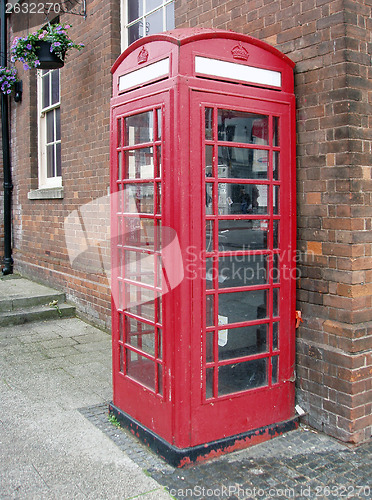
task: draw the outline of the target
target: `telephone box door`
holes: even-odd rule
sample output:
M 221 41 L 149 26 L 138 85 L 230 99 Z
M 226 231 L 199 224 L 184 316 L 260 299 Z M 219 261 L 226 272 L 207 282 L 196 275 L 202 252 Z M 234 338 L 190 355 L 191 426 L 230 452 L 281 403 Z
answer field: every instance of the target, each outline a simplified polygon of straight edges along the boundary
M 193 294 L 192 363 L 193 367 L 191 424 L 193 445 L 203 443 L 292 418 L 294 405 L 294 349 L 293 340 L 295 279 L 294 238 L 295 224 L 293 172 L 291 171 L 294 133 L 291 129 L 292 97 L 281 96 L 280 101 L 260 98 L 266 92 L 259 89 L 252 89 L 250 98 L 194 91 L 192 98 L 192 109 L 191 168 L 195 167 L 194 185 L 190 191 L 199 195 L 198 202 L 193 203 L 192 221 L 201 221 L 201 226 L 194 225 L 192 249 L 188 257 L 189 270 L 195 273 Z
M 163 133 L 165 120 L 169 120 L 169 91 L 154 96 L 133 101 L 114 108 L 112 112 L 112 144 L 111 151 L 113 167 L 111 180 L 112 204 L 112 297 L 114 389 L 114 404 L 124 409 L 135 419 L 168 440 L 172 440 L 171 406 L 168 383 L 165 372 L 166 359 L 171 359 L 172 347 L 168 332 L 164 303 L 168 298 L 163 296 L 169 285 L 169 277 L 164 281 L 165 272 L 162 247 L 168 243 L 171 247 L 174 235 L 161 208 L 168 193 L 162 194 L 162 188 L 167 181 L 162 160 L 167 147 Z M 164 229 L 163 225 L 168 227 L 168 232 Z

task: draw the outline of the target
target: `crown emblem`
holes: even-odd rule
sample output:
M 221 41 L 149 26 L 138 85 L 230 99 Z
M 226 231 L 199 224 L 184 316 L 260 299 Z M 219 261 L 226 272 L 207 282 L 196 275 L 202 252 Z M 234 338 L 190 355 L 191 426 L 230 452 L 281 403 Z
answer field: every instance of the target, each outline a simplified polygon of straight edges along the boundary
M 248 51 L 244 48 L 240 42 L 239 43 L 239 44 L 234 47 L 231 51 L 232 54 L 234 59 L 237 59 L 247 61 L 249 57 L 249 55 Z
M 138 64 L 139 64 L 147 62 L 149 54 L 145 47 L 144 45 L 138 55 Z

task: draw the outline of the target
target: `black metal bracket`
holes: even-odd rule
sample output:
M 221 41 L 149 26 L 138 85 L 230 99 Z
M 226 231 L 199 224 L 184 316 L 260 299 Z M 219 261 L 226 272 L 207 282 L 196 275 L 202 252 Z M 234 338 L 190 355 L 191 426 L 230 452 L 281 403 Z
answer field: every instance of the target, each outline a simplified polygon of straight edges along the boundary
M 66 13 L 81 16 L 85 19 L 87 18 L 87 11 L 86 0 L 64 0 L 59 4 L 60 6 L 60 13 Z

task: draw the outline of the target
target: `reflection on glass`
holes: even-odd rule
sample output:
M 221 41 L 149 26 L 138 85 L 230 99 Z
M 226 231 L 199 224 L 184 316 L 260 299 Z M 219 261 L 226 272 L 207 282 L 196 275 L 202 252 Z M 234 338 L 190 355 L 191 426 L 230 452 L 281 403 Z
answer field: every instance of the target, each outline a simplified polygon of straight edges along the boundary
M 162 175 L 162 170 L 161 159 L 162 161 L 161 154 L 161 146 L 157 146 L 156 148 L 157 162 L 157 166 L 155 174 L 156 177 L 161 177 Z
M 123 248 L 118 248 L 118 257 L 119 261 L 118 268 L 118 276 L 120 277 L 124 277 L 124 265 L 123 267 L 124 261 L 124 253 L 122 249 Z
M 146 184 L 142 183 L 140 184 L 128 184 L 124 185 L 124 212 L 131 213 L 154 213 L 154 184 Z
M 159 108 L 156 110 L 157 116 L 157 140 L 161 140 L 162 134 L 162 112 L 161 108 Z
M 157 193 L 157 201 L 156 212 L 157 214 L 161 214 L 161 183 L 157 183 L 156 185 Z
M 162 271 L 163 273 L 162 259 L 160 254 L 157 254 L 156 258 L 157 264 L 157 281 L 156 286 L 159 288 L 163 287 L 162 286 Z
M 122 122 L 121 118 L 119 118 L 117 124 L 118 122 L 117 135 L 118 133 L 117 140 L 117 147 L 120 148 L 121 146 L 121 135 L 122 131 L 121 122 Z
M 58 69 L 51 72 L 52 84 L 52 100 L 51 104 L 55 104 L 59 102 L 60 99 L 59 94 L 59 71 Z
M 274 288 L 273 291 L 273 315 L 274 317 L 279 316 L 279 288 Z
M 206 298 L 206 326 L 213 326 L 214 324 L 214 295 L 207 295 Z
M 124 290 L 124 286 L 123 282 L 119 280 L 118 283 L 118 308 L 119 310 L 123 310 L 124 299 L 124 295 L 123 290 Z
M 52 145 L 47 145 L 47 177 L 50 178 L 55 176 L 55 153 L 54 155 L 55 148 L 54 144 L 50 144 Z
M 61 132 L 60 113 L 60 108 L 56 108 L 55 111 L 55 124 L 56 128 L 55 139 L 57 141 L 61 140 Z
M 118 180 L 121 180 L 122 178 L 122 155 L 121 151 L 119 152 L 118 153 Z
M 145 323 L 136 320 L 131 318 L 126 317 L 126 343 L 151 355 L 155 356 L 155 332 L 154 327 Z
M 163 354 L 162 341 L 162 329 L 158 328 L 157 331 L 158 344 L 158 348 L 157 357 L 160 359 L 162 359 Z
M 122 345 L 120 345 L 119 348 L 119 371 L 122 372 L 124 371 L 124 357 L 123 350 L 124 350 Z
M 222 176 L 225 177 L 243 179 L 268 179 L 268 159 L 269 151 L 265 150 L 247 149 L 235 147 L 230 147 L 224 146 L 218 148 L 218 160 L 219 170 L 221 170 L 224 165 L 227 169 L 228 175 Z
M 273 269 L 272 273 L 273 277 L 273 282 L 275 283 L 279 283 L 280 281 L 280 269 L 279 254 L 274 254 L 273 257 Z
M 133 21 L 143 15 L 143 3 L 142 1 L 134 0 L 128 0 L 128 23 L 132 22 Z
M 117 246 L 120 247 L 123 245 L 123 235 L 125 230 L 124 221 L 122 217 L 118 217 L 117 220 L 118 223 L 117 228 Z
M 226 110 L 218 109 L 218 140 L 223 141 L 228 141 L 251 144 L 268 145 L 268 116 L 231 110 Z
M 154 239 L 156 235 L 154 226 L 154 220 L 136 217 L 124 217 L 123 222 L 123 228 L 122 232 L 124 241 L 122 242 L 127 246 L 131 246 L 139 248 L 143 248 L 154 249 Z M 156 229 L 156 231 L 160 233 L 160 229 Z
M 129 284 L 125 284 L 125 289 L 126 311 L 148 320 L 155 321 L 155 308 L 156 304 L 155 299 L 155 291 Z
M 153 148 L 144 148 L 142 149 L 132 150 L 125 152 L 125 162 L 126 166 L 125 173 L 125 179 L 152 179 L 154 176 L 154 169 Z
M 126 357 L 127 375 L 138 382 L 155 391 L 155 365 L 153 361 L 146 358 L 126 348 Z
M 279 322 L 274 322 L 273 325 L 273 350 L 277 350 L 279 345 Z
M 160 324 L 162 323 L 162 297 L 160 296 L 157 300 L 156 311 L 157 319 L 156 317 L 156 321 L 159 325 Z
M 159 219 L 157 219 L 156 224 L 154 230 L 154 244 L 156 248 L 154 248 L 158 251 L 160 251 L 162 247 L 162 221 Z M 166 233 L 168 237 L 169 237 L 169 233 Z
M 138 39 L 143 37 L 143 23 L 142 21 L 138 21 L 138 22 L 132 25 L 128 28 L 128 43 L 129 45 Z
M 123 315 L 121 314 L 119 314 L 119 341 L 121 341 L 121 343 L 124 339 L 124 335 L 123 320 Z
M 213 396 L 213 386 L 214 372 L 214 368 L 206 368 L 206 398 L 212 398 Z
M 205 258 L 206 264 L 206 273 L 205 277 L 206 281 L 206 288 L 209 289 L 213 289 L 214 287 L 214 281 L 215 273 L 213 265 L 213 258 L 207 258 L 206 260 Z
M 205 148 L 205 166 L 206 168 L 205 173 L 206 177 L 212 177 L 214 176 L 213 167 L 213 146 L 207 145 Z
M 213 184 L 211 183 L 206 183 L 206 214 L 208 215 L 213 214 Z
M 278 151 L 274 151 L 273 154 L 273 179 L 275 180 L 279 180 L 279 176 L 280 160 L 280 154 Z
M 163 393 L 163 370 L 162 365 L 158 363 L 157 366 L 157 370 L 158 370 L 157 374 L 158 378 L 158 393 L 162 395 Z
M 126 138 L 125 143 L 127 146 L 131 146 L 143 143 L 152 142 L 153 140 L 153 112 L 151 111 L 140 113 L 140 114 L 130 116 L 125 118 L 125 136 Z
M 268 248 L 268 221 L 264 220 L 219 220 L 218 242 L 220 251 L 257 250 L 263 250 Z
M 206 251 L 209 252 L 213 251 L 213 230 L 214 228 L 213 221 L 209 220 L 206 220 Z
M 123 198 L 122 194 L 123 186 L 122 184 L 118 184 L 118 188 L 117 199 L 116 198 L 117 204 L 117 211 L 118 213 L 122 213 L 123 205 Z
M 139 252 L 129 251 L 125 251 L 124 254 L 125 263 L 124 268 L 125 278 L 134 281 L 150 285 L 154 285 L 154 265 L 155 258 L 153 254 L 146 254 Z
M 251 321 L 266 318 L 268 314 L 267 305 L 267 290 L 256 290 L 252 291 L 234 292 L 224 293 L 220 293 L 218 297 L 219 304 L 218 315 L 226 317 L 226 324 L 247 321 Z
M 268 213 L 268 185 L 224 183 L 218 183 L 218 205 L 219 215 L 244 214 L 255 214 L 264 215 Z
M 47 143 L 50 143 L 54 141 L 54 111 L 49 111 L 51 112 L 46 113 L 47 135 Z
M 279 248 L 279 222 L 278 220 L 274 220 L 273 223 L 273 248 L 275 249 Z
M 166 9 L 166 25 L 165 30 L 171 30 L 175 28 L 175 17 L 174 6 L 174 2 L 173 2 L 169 4 L 168 4 L 165 9 Z
M 61 143 L 56 143 L 56 174 L 57 176 L 61 176 L 62 175 L 61 170 Z
M 279 195 L 280 191 L 280 187 L 276 185 L 274 185 L 273 188 L 273 212 L 275 215 L 279 214 L 279 202 L 280 198 Z
M 247 255 L 243 256 L 239 255 L 233 255 L 219 258 L 219 263 L 218 284 L 219 288 L 242 287 L 266 284 L 268 281 L 268 274 L 267 270 L 268 264 L 268 257 L 265 255 Z
M 146 8 L 147 12 L 149 12 L 159 6 L 162 5 L 162 0 L 146 0 Z
M 213 346 L 214 332 L 206 332 L 206 362 L 212 362 L 214 359 L 214 351 Z
M 205 111 L 205 139 L 208 140 L 213 140 L 213 109 L 211 108 L 206 108 Z
M 50 104 L 50 92 L 49 88 L 50 72 L 46 72 L 43 74 L 42 81 L 42 91 L 43 101 L 42 105 L 44 109 L 49 106 Z
M 272 368 L 272 384 L 276 384 L 278 381 L 278 360 L 279 356 L 274 356 L 271 358 Z
M 266 352 L 268 348 L 268 327 L 267 323 L 262 325 L 253 325 L 240 328 L 228 329 L 227 332 L 227 341 L 225 345 L 219 345 L 218 352 L 219 360 L 231 359 Z
M 278 145 L 279 147 L 279 117 L 273 117 L 273 146 L 277 147 Z
M 145 18 L 146 20 L 146 35 L 149 35 L 161 32 L 163 31 L 163 10 L 159 9 Z
M 220 366 L 218 369 L 218 395 L 220 396 L 240 391 L 248 390 L 254 388 L 263 386 L 267 384 L 267 358 Z

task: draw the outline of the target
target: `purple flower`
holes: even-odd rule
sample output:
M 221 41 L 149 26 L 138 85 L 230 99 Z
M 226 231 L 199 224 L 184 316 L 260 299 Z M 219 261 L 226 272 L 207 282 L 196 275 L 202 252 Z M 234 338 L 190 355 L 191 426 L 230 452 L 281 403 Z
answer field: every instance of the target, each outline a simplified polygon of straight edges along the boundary
M 24 63 L 23 66 L 24 70 L 26 70 L 30 69 L 29 65 L 26 63 Z
M 34 64 L 35 66 L 36 67 L 40 65 L 40 61 L 39 60 L 35 60 Z
M 32 45 L 31 44 L 27 44 L 26 47 L 29 51 L 30 50 L 32 49 Z

